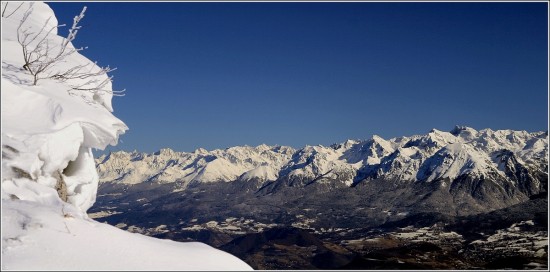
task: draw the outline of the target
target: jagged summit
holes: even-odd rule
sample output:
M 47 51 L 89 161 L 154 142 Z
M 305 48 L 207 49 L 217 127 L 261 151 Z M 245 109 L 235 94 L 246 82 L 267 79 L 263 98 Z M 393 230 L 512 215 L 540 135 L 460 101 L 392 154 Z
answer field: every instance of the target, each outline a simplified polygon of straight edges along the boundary
M 505 150 L 513 154 L 515 163 L 526 169 L 536 169 L 540 172 L 544 172 L 548 154 L 548 136 L 543 132 L 534 132 L 484 129 L 479 131 L 465 126 L 457 126 L 449 132 L 433 129 L 424 135 L 405 136 L 387 140 L 375 135 L 369 140 L 350 140 L 327 147 L 321 145 L 307 146 L 297 150 L 286 146 L 269 146 L 264 144 L 256 147 L 240 146 L 209 151 L 201 148 L 191 153 L 173 151 L 166 148 L 153 154 L 121 153 L 116 156 L 103 156 L 97 159 L 98 168 L 102 182 L 130 183 L 151 182 L 168 183 L 177 181 L 184 187 L 193 182 L 230 182 L 240 180 L 255 180 L 263 184 L 267 182 L 285 182 L 289 184 L 308 184 L 312 182 L 350 186 L 365 181 L 377 179 L 413 182 L 430 182 L 446 179 L 452 180 L 461 176 L 480 177 L 493 177 L 498 183 L 509 184 L 516 178 L 499 167 L 500 159 L 497 155 Z M 525 182 L 537 183 L 535 180 Z

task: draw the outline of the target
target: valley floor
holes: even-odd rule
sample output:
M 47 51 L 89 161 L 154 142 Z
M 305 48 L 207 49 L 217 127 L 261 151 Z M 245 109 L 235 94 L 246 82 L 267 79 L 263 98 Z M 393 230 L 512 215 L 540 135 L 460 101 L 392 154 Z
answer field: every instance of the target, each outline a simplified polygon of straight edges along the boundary
M 347 227 L 332 226 L 322 219 L 323 213 L 316 217 L 303 215 L 293 216 L 281 216 L 276 220 L 264 221 L 263 217 L 244 214 L 226 217 L 201 210 L 201 199 L 196 197 L 194 206 L 174 206 L 164 203 L 166 209 L 190 209 L 188 218 L 172 218 L 173 212 L 153 215 L 152 210 L 140 216 L 133 212 L 137 204 L 146 207 L 153 206 L 144 198 L 128 198 L 128 191 L 123 202 L 115 196 L 100 195 L 97 204 L 91 210 L 90 216 L 101 222 L 106 222 L 126 230 L 151 236 L 179 241 L 200 241 L 230 253 L 242 259 L 255 269 L 495 269 L 548 269 L 547 196 L 542 195 L 508 208 L 469 216 L 448 216 L 436 213 L 401 213 L 389 211 L 380 211 L 388 216 L 385 223 L 363 227 L 352 224 Z M 347 218 L 352 217 L 341 210 L 326 209 L 325 216 Z M 211 201 L 206 205 L 214 205 Z

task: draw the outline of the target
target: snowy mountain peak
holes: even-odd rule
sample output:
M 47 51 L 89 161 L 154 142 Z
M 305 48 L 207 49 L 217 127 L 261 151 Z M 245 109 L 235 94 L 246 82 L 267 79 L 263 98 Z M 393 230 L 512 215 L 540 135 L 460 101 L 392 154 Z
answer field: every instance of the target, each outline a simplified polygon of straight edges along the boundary
M 163 148 L 158 151 L 152 154 L 156 155 L 171 156 L 176 154 L 177 153 L 173 150 L 169 148 Z
M 261 152 L 264 151 L 269 150 L 273 147 L 271 147 L 265 144 L 262 144 L 257 146 L 256 145 L 255 149 Z
M 428 134 L 428 139 L 436 143 L 441 146 L 444 146 L 448 144 L 452 144 L 457 142 L 458 140 L 454 135 L 448 132 L 442 131 L 436 129 L 432 129 Z
M 480 154 L 467 145 L 456 142 L 458 143 L 449 144 L 438 151 L 421 165 L 417 176 L 417 180 L 430 182 L 436 180 L 445 178 L 454 179 L 461 175 L 462 175 L 474 172 L 483 172 L 483 170 L 488 168 L 489 166 L 482 154 Z
M 343 144 L 335 144 L 332 146 L 336 148 L 334 149 L 345 148 L 343 149 L 348 149 L 357 144 L 361 142 L 357 140 L 353 140 L 349 139 L 350 140 L 346 140 Z
M 457 125 L 450 133 L 457 137 L 461 138 L 464 141 L 470 141 L 477 137 L 478 137 L 478 131 L 475 130 L 475 129 L 465 126 L 459 126 Z
M 458 125 L 454 125 L 456 126 L 449 132 L 452 134 L 456 136 L 461 132 L 463 131 L 476 130 L 467 126 Z
M 171 182 L 178 180 L 180 185 L 185 187 L 189 182 L 229 182 L 238 180 L 259 182 L 259 186 L 266 183 L 283 181 L 289 184 L 308 184 L 312 182 L 330 184 L 345 184 L 349 186 L 365 180 L 377 179 L 431 182 L 446 179 L 455 179 L 461 176 L 490 176 L 497 177 L 505 182 L 512 183 L 517 177 L 503 171 L 499 165 L 499 159 L 493 155 L 504 148 L 514 154 L 514 164 L 545 166 L 548 161 L 542 157 L 548 154 L 548 137 L 542 132 L 529 133 L 521 131 L 503 130 L 483 130 L 479 132 L 469 127 L 455 127 L 450 133 L 434 129 L 423 135 L 394 138 L 387 140 L 375 135 L 371 139 L 362 141 L 350 140 L 327 147 L 320 145 L 309 145 L 297 150 L 288 147 L 261 145 L 257 147 L 240 146 L 219 150 L 207 151 L 203 149 L 191 153 L 175 152 L 176 157 L 168 159 L 168 154 L 157 154 L 149 155 L 128 164 L 98 160 L 98 167 L 102 182 L 130 182 L 145 181 Z M 164 179 L 163 171 L 171 174 L 170 179 Z M 161 161 L 165 164 L 152 164 Z
M 208 152 L 206 149 L 202 148 L 200 148 L 196 149 L 193 153 L 198 154 L 204 154 Z

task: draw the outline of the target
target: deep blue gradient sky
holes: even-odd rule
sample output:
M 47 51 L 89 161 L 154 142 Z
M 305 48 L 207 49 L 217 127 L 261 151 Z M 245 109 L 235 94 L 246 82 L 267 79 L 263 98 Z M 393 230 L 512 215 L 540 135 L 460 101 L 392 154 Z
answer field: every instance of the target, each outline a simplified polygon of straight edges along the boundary
M 75 45 L 90 47 L 82 53 L 99 64 L 119 68 L 113 73 L 115 89 L 127 89 L 126 96 L 114 99 L 115 114 L 131 128 L 118 145 L 107 150 L 134 150 L 152 152 L 167 146 L 179 151 L 192 151 L 199 147 L 210 149 L 242 145 L 276 144 L 301 147 L 307 144 L 330 144 L 351 139 L 366 139 L 375 134 L 385 138 L 425 133 L 432 128 L 449 131 L 457 124 L 475 128 L 510 129 L 533 131 L 548 130 L 548 94 L 547 3 L 150 3 L 59 3 L 50 3 L 60 22 L 69 24 L 84 5 L 89 6 Z

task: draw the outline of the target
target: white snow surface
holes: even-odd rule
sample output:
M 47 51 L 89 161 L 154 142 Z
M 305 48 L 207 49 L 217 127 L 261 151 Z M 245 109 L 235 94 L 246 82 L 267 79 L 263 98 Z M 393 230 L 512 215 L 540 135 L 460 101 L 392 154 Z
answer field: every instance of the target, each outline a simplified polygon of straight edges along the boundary
M 3 146 L 2 175 L 3 180 L 18 176 L 12 171 L 16 168 L 28 173 L 33 180 L 50 180 L 42 184 L 51 187 L 56 186 L 51 177 L 62 176 L 68 187 L 69 202 L 85 211 L 94 204 L 98 178 L 91 148 L 103 149 L 109 144 L 116 145 L 119 135 L 124 133 L 127 129 L 126 125 L 112 114 L 111 102 L 112 94 L 108 92 L 84 92 L 70 95 L 68 83 L 49 79 L 41 79 L 36 87 L 32 85 L 31 75 L 21 68 L 24 64 L 21 47 L 17 41 L 17 30 L 24 12 L 33 9 L 29 18 L 20 29 L 39 29 L 45 22 L 58 24 L 52 11 L 46 4 L 38 2 L 30 3 L 25 2 L 15 13 L 11 14 L 20 3 L 9 3 L 6 13 L 12 16 L 2 18 L 2 90 L 1 94 L 2 108 L 2 142 Z M 74 53 L 52 68 L 59 69 L 85 63 L 99 69 L 94 63 L 78 53 Z M 43 37 L 52 44 L 59 45 L 63 38 L 53 33 Z M 99 75 L 100 80 L 106 79 L 108 75 Z
M 3 237 L 2 246 L 2 270 L 116 270 L 137 271 L 158 270 L 162 271 L 171 270 L 251 270 L 248 265 L 229 254 L 201 243 L 188 242 L 184 243 L 158 239 L 123 231 L 115 227 L 88 219 L 85 215 L 65 204 L 61 203 L 57 205 L 45 205 L 32 201 L 21 201 L 2 202 L 2 233 Z M 60 211 L 65 206 L 64 215 Z M 4 229 L 4 225 L 10 226 Z
M 182 243 L 151 238 L 142 235 L 129 233 L 108 225 L 94 221 L 85 212 L 95 201 L 99 179 L 92 149 L 103 149 L 108 145 L 116 145 L 119 137 L 128 129 L 124 123 L 113 115 L 111 84 L 105 86 L 106 91 L 71 93 L 69 83 L 51 79 L 41 79 L 36 86 L 32 86 L 32 76 L 22 68 L 24 63 L 21 47 L 17 41 L 17 29 L 25 11 L 33 10 L 21 29 L 37 33 L 43 25 L 47 30 L 58 25 L 53 11 L 47 4 L 40 2 L 25 2 L 16 10 L 20 3 L 12 2 L 6 5 L 3 1 L 2 10 L 6 16 L 2 18 L 2 50 L 1 107 L 2 129 L 2 270 L 228 270 L 251 270 L 250 266 L 231 255 L 201 243 Z M 53 71 L 65 69 L 86 63 L 93 70 L 100 69 L 96 64 L 77 52 L 52 67 Z M 62 39 L 55 29 L 44 37 L 51 45 L 59 45 Z M 65 183 L 66 203 L 60 198 L 56 186 Z M 100 81 L 106 79 L 107 75 L 98 75 Z

